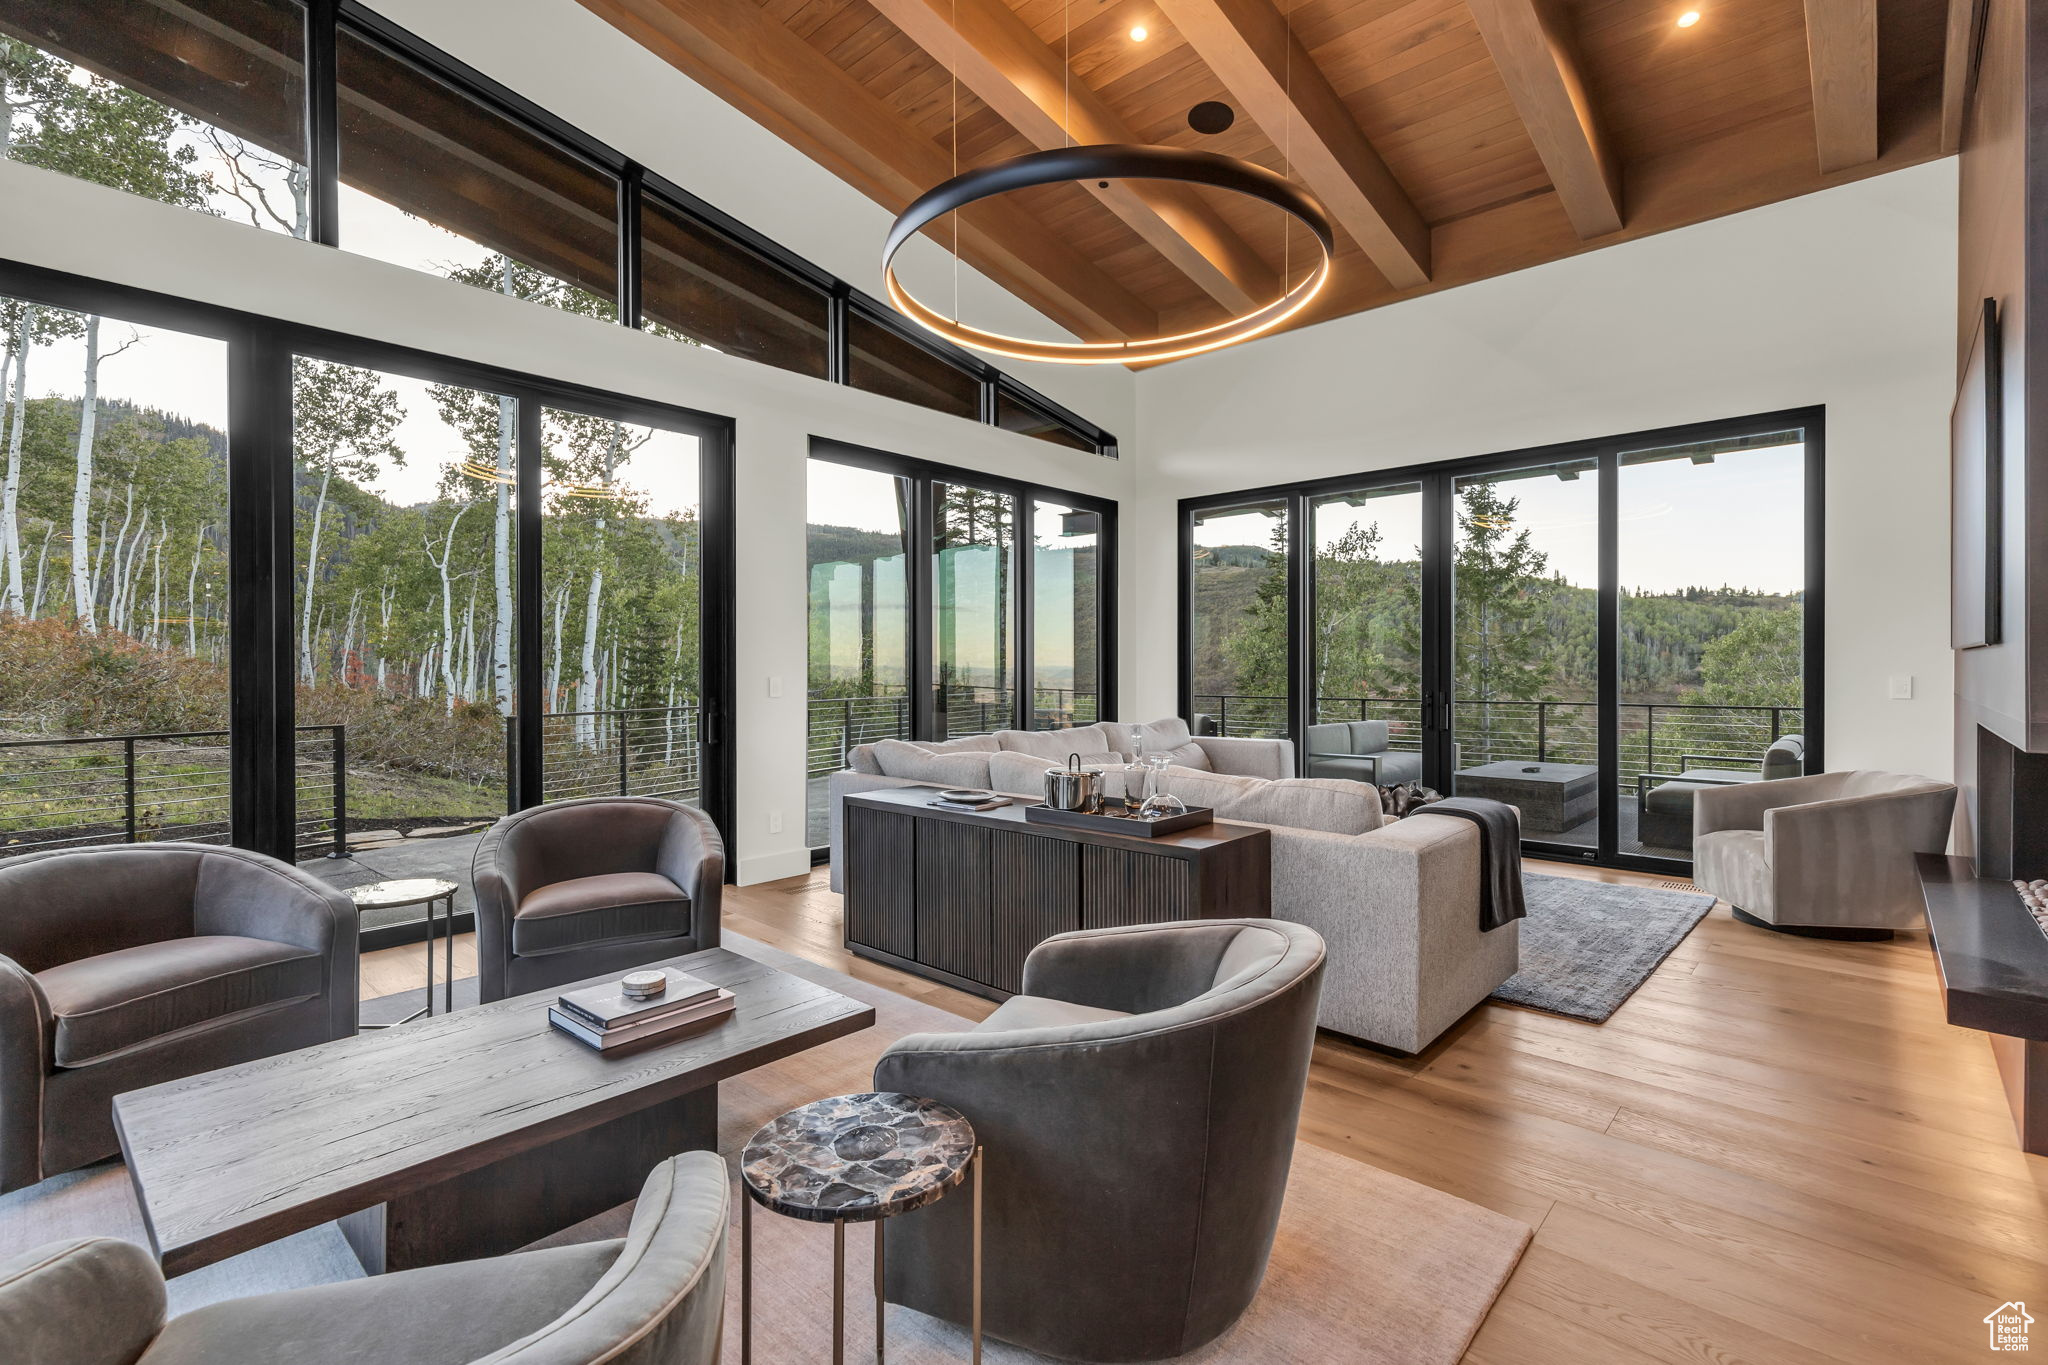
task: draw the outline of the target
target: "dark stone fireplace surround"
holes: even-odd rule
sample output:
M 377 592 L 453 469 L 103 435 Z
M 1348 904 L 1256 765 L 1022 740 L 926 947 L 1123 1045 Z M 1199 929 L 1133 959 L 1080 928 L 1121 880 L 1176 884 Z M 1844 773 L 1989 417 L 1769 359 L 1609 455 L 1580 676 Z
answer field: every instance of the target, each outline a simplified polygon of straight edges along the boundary
M 1923 853 L 1918 861 L 1932 944 L 1940 973 L 1948 1022 L 1988 1033 L 2024 1150 L 2048 1156 L 2048 938 L 2023 905 L 2011 882 L 2048 878 L 2048 753 L 2029 753 L 1980 726 L 1976 744 L 1975 859 Z

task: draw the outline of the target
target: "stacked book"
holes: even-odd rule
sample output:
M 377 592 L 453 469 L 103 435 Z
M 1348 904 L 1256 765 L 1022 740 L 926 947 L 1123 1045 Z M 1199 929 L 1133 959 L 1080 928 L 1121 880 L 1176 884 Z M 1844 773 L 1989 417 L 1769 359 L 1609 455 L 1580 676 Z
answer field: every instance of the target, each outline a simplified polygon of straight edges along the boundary
M 658 993 L 644 998 L 628 994 L 620 982 L 563 993 L 549 1010 L 550 1022 L 557 1028 L 600 1050 L 610 1050 L 663 1037 L 730 1014 L 734 1006 L 733 993 L 684 972 L 663 968 L 668 984 Z

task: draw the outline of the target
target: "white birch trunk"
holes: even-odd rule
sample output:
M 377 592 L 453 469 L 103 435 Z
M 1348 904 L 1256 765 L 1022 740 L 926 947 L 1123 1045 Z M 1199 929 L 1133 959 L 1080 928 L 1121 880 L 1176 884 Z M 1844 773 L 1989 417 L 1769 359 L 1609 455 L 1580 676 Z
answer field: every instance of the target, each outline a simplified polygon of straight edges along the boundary
M 54 533 L 55 524 L 53 521 L 46 529 L 38 559 L 34 591 L 29 607 L 28 615 L 30 620 L 39 619 L 44 594 L 45 574 L 50 543 Z
M 581 713 L 577 719 L 578 742 L 586 747 L 594 747 L 597 739 L 597 717 L 594 713 L 600 708 L 598 693 L 597 637 L 604 571 L 600 568 L 593 568 L 586 597 L 580 676 L 575 709 Z
M 437 569 L 442 589 L 441 643 L 438 651 L 445 712 L 452 716 L 456 698 L 456 684 L 449 647 L 453 639 L 452 585 L 448 571 L 456 529 L 462 516 L 469 508 L 465 507 L 456 512 L 446 532 L 441 555 L 435 559 L 430 542 L 427 548 L 428 557 Z
M 72 572 L 74 604 L 80 630 L 96 634 L 98 627 L 88 561 L 89 519 L 93 474 L 93 449 L 95 433 L 99 358 L 99 338 L 100 318 L 94 314 L 88 318 L 85 333 L 86 358 L 84 376 L 84 388 L 78 438 L 72 514 L 73 556 Z
M 319 562 L 319 548 L 325 504 L 329 493 L 331 470 L 323 468 L 310 530 L 304 583 L 300 637 L 300 669 L 302 681 L 311 686 L 314 680 L 314 642 L 311 627 Z
M 197 602 L 197 585 L 202 559 L 206 528 L 202 525 L 195 532 L 193 553 L 188 577 L 186 614 L 187 620 L 187 654 L 196 657 L 198 653 L 197 640 L 198 607 Z
M 8 365 L 0 368 L 0 384 L 7 382 L 6 370 L 11 369 L 10 399 L 6 406 L 7 424 L 4 484 L 0 484 L 0 557 L 5 559 L 5 586 L 0 591 L 0 613 L 25 614 L 22 556 L 19 531 L 19 494 L 27 397 L 25 371 L 35 305 L 24 305 L 22 319 L 14 335 L 8 339 L 7 355 Z

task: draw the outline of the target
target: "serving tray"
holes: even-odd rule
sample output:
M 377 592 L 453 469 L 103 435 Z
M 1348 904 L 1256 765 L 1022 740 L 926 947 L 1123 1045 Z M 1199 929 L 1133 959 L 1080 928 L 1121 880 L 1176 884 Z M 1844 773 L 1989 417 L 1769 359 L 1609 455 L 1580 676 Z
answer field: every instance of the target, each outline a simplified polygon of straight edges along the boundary
M 1136 837 L 1157 837 L 1212 823 L 1214 819 L 1213 807 L 1191 807 L 1179 815 L 1153 820 L 1144 820 L 1118 813 L 1093 813 L 1059 810 L 1043 804 L 1024 807 L 1024 818 L 1029 822 L 1053 824 Z

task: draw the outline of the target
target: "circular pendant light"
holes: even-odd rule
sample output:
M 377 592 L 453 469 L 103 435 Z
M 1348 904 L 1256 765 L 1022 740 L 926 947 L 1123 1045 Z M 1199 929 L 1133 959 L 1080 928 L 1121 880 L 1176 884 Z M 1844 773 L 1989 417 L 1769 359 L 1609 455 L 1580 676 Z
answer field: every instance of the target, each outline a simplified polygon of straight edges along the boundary
M 897 218 L 886 239 L 881 260 L 885 288 L 894 307 L 921 326 L 959 345 L 1012 358 L 1062 364 L 1127 364 L 1174 359 L 1234 344 L 1268 331 L 1300 311 L 1324 288 L 1331 271 L 1335 240 L 1326 213 L 1315 200 L 1284 177 L 1252 163 L 1204 151 L 1132 144 L 1100 144 L 1049 149 L 1019 156 L 959 174 L 924 193 Z M 940 313 L 912 296 L 896 277 L 893 261 L 904 245 L 934 221 L 976 203 L 1023 189 L 1067 181 L 1159 180 L 1229 191 L 1275 206 L 1308 229 L 1318 248 L 1319 258 L 1304 279 L 1269 303 L 1210 327 L 1146 339 L 1103 342 L 1057 342 L 1017 337 L 973 327 Z

